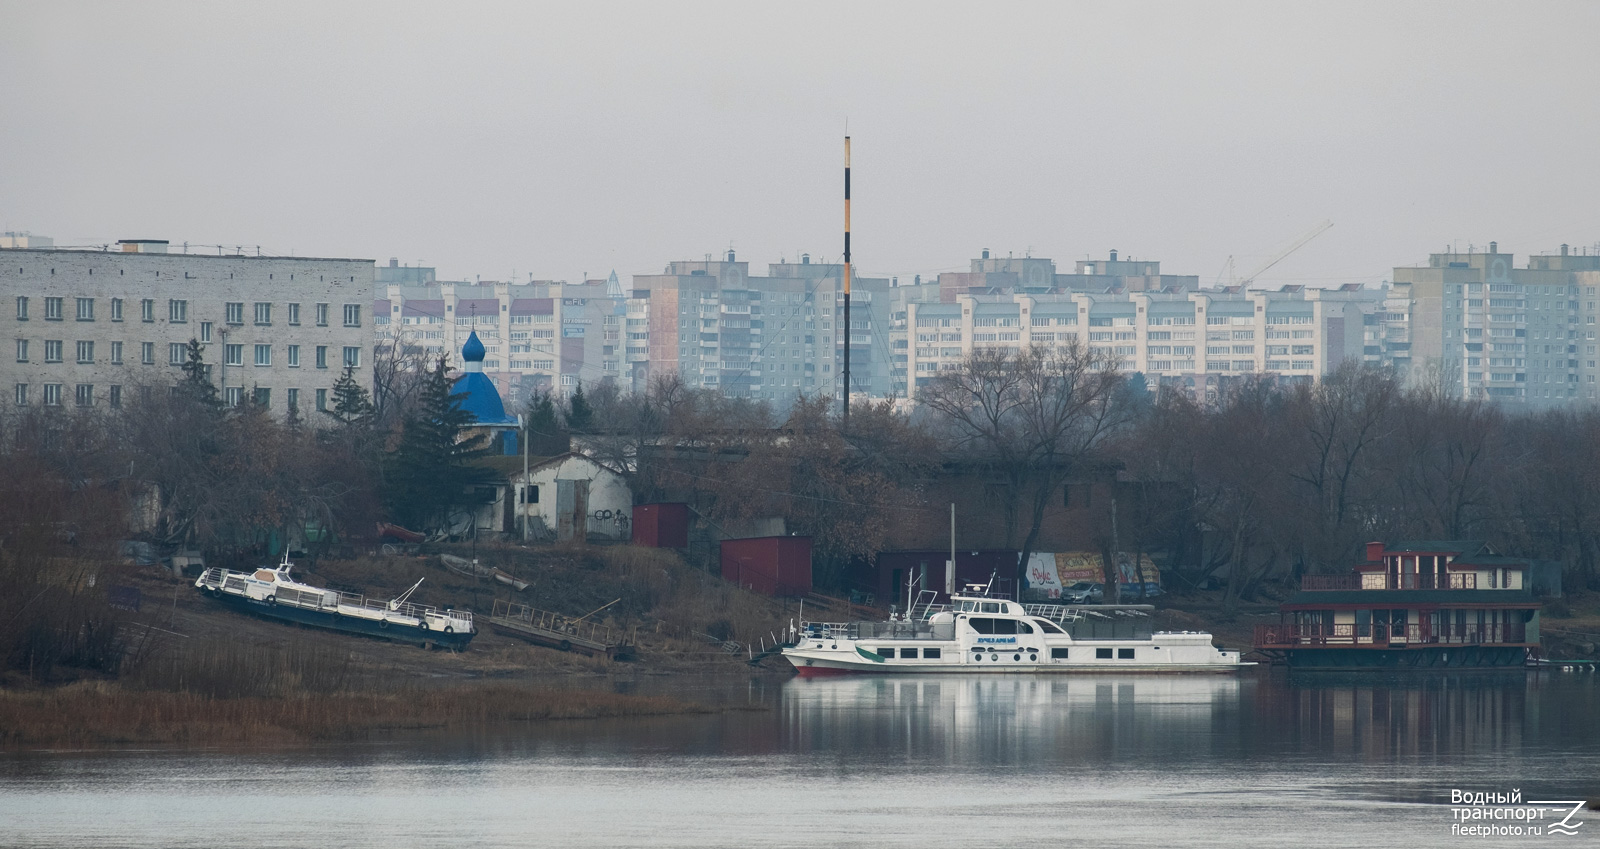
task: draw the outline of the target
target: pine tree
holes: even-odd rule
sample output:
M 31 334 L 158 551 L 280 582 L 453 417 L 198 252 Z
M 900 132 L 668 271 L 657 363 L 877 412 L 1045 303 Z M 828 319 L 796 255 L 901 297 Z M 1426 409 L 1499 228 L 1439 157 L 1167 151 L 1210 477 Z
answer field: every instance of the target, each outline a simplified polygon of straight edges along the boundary
M 570 398 L 566 416 L 567 427 L 570 431 L 578 433 L 586 432 L 592 426 L 593 410 L 584 394 L 581 381 Z
M 526 412 L 526 435 L 529 453 L 542 456 L 552 456 L 566 453 L 570 447 L 570 438 L 558 420 L 556 405 L 551 393 L 547 391 L 537 391 L 530 397 Z
M 364 427 L 372 423 L 374 410 L 369 394 L 353 376 L 353 368 L 348 365 L 333 387 L 334 404 L 332 409 L 323 411 L 346 428 Z
M 182 392 L 207 407 L 217 408 L 221 405 L 216 388 L 212 383 L 210 377 L 210 367 L 203 360 L 203 346 L 192 337 L 187 344 L 186 350 L 187 356 L 182 368 L 185 376 L 179 386 Z
M 441 356 L 435 368 L 427 372 L 410 415 L 405 418 L 400 443 L 389 459 L 390 470 L 387 496 L 391 516 L 402 525 L 414 528 L 437 527 L 448 521 L 454 508 L 478 502 L 471 489 L 494 481 L 494 471 L 471 464 L 488 453 L 488 438 L 481 434 L 462 439 L 463 429 L 472 425 L 477 419 L 459 406 L 465 394 L 452 394 L 446 359 Z

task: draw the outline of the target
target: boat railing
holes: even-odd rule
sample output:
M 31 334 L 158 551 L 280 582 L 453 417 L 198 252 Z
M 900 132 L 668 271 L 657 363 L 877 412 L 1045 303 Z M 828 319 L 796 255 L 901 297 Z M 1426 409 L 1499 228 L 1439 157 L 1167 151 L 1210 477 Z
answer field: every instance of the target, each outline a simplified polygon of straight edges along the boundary
M 429 616 L 453 618 L 470 622 L 474 620 L 471 612 L 452 609 L 442 610 L 433 606 L 379 599 L 369 598 L 357 593 L 339 592 L 340 604 L 366 610 L 398 614 L 415 618 L 420 620 Z
M 864 623 L 854 622 L 801 622 L 800 632 L 801 638 L 824 639 L 858 639 L 858 627 Z
M 1286 648 L 1306 646 L 1336 646 L 1375 647 L 1421 645 L 1483 645 L 1523 643 L 1527 641 L 1526 625 L 1521 623 L 1509 625 L 1443 624 L 1435 625 L 1343 624 L 1284 624 L 1255 625 L 1254 643 L 1257 648 Z
M 1076 606 L 1043 604 L 1026 604 L 1023 609 L 1027 614 L 1051 620 L 1060 624 L 1066 624 L 1077 621 L 1085 616 L 1082 608 Z

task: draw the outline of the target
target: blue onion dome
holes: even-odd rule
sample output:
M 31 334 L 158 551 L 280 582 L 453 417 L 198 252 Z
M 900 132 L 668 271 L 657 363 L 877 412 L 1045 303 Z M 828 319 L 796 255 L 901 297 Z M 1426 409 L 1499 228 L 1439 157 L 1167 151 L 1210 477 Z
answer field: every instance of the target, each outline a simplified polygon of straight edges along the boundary
M 475 331 L 472 331 L 462 349 L 462 357 L 465 362 L 483 362 L 486 352 L 486 348 L 478 337 Z

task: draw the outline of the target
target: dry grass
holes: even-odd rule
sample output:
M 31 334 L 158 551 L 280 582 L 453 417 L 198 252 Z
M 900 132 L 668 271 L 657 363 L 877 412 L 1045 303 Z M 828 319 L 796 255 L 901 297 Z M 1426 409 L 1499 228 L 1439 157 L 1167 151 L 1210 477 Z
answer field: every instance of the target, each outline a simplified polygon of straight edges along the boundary
M 442 689 L 304 694 L 287 697 L 215 698 L 194 693 L 137 691 L 102 682 L 85 682 L 45 691 L 0 693 L 0 748 L 93 747 L 135 744 L 245 745 L 357 739 L 378 732 L 408 729 L 472 727 L 495 723 L 702 713 L 709 709 L 668 698 L 632 696 L 598 691 L 550 690 L 504 684 L 479 684 Z

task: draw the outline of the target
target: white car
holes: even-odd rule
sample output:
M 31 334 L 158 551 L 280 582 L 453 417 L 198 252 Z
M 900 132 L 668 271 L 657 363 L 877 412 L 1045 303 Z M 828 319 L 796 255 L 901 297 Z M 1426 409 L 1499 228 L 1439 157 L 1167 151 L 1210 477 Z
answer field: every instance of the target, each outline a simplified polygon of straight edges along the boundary
M 1063 590 L 1062 598 L 1071 603 L 1098 603 L 1103 600 L 1104 592 L 1101 584 L 1089 582 L 1078 582 Z

